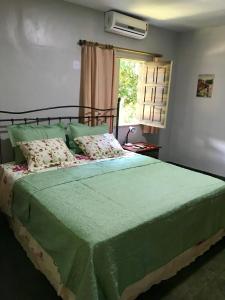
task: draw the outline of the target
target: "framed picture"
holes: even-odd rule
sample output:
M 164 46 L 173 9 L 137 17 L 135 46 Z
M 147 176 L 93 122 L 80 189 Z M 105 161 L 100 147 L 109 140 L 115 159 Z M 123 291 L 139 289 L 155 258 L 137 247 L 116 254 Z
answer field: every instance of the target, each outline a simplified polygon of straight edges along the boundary
M 198 77 L 197 91 L 196 96 L 199 97 L 210 98 L 212 97 L 212 93 L 214 81 L 215 75 L 213 74 L 200 74 Z

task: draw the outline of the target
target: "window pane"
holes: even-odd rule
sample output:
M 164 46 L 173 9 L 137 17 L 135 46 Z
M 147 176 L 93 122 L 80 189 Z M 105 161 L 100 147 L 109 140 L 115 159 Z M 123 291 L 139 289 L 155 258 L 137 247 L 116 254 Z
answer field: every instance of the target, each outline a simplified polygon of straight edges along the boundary
M 119 90 L 118 94 L 121 99 L 120 121 L 119 119 L 120 124 L 132 124 L 137 123 L 137 91 L 138 79 L 140 68 L 140 62 L 135 60 L 125 59 L 120 59 L 119 83 Z

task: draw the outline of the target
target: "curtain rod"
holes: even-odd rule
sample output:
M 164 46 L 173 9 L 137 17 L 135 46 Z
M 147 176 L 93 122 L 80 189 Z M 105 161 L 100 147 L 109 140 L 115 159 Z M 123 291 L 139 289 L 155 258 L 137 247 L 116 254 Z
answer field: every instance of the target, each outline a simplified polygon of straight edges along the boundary
M 82 46 L 85 45 L 93 45 L 98 46 L 104 48 L 112 49 L 122 51 L 130 52 L 143 55 L 148 55 L 154 57 L 162 57 L 162 55 L 157 53 L 152 53 L 144 51 L 138 50 L 136 50 L 128 48 L 119 47 L 111 45 L 103 44 L 95 42 L 83 40 L 79 40 L 78 45 Z

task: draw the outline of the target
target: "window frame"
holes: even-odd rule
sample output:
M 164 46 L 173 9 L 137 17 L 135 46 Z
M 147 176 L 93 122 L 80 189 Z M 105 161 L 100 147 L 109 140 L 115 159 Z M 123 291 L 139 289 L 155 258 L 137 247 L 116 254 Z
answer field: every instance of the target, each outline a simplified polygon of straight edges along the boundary
M 143 95 L 142 100 L 140 104 L 140 117 L 140 125 L 148 126 L 158 128 L 166 128 L 167 119 L 168 113 L 168 106 L 170 98 L 171 79 L 173 62 L 168 60 L 156 59 L 154 61 L 150 63 L 146 63 L 145 81 L 142 82 Z M 156 90 L 158 87 L 162 87 L 167 89 L 167 91 L 165 99 L 165 104 L 161 105 L 154 101 L 150 102 L 148 100 L 146 104 L 146 88 L 148 87 L 154 87 L 155 89 L 154 96 L 156 96 Z M 144 120 L 143 117 L 145 113 L 145 109 L 146 105 L 151 109 L 152 108 L 157 108 L 159 109 L 160 107 L 164 110 L 163 115 L 164 113 L 164 117 L 163 121 L 151 121 L 150 118 L 151 112 L 148 120 Z M 153 77 L 153 81 L 149 83 L 148 80 L 148 71 L 149 65 L 152 65 L 155 70 L 157 75 Z M 166 81 L 162 82 L 158 82 L 158 70 L 161 68 L 167 69 L 169 70 L 164 73 L 164 81 L 166 78 Z M 161 97 L 164 97 L 163 93 Z M 160 119 L 161 117 L 161 111 L 160 113 Z M 154 110 L 153 112 L 153 117 L 154 115 Z
M 143 125 L 143 126 L 147 126 L 159 128 L 164 128 L 166 127 L 168 112 L 168 106 L 170 98 L 171 81 L 173 62 L 171 61 L 158 58 L 154 57 L 150 55 L 145 55 L 139 54 L 123 51 L 116 50 L 115 53 L 115 67 L 114 74 L 115 78 L 114 87 L 114 91 L 115 99 L 118 99 L 119 85 L 120 58 L 121 59 L 125 59 L 142 62 L 146 63 L 146 69 L 149 62 L 150 63 L 160 66 L 164 64 L 170 65 L 169 66 L 169 73 L 167 87 L 167 93 L 166 104 L 164 107 L 163 105 L 165 117 L 164 120 L 164 124 L 162 125 L 158 122 L 143 121 L 143 115 L 141 118 L 141 111 L 144 111 L 145 104 L 145 91 L 143 94 L 143 100 L 141 101 L 140 102 L 137 98 L 137 105 L 139 106 L 138 111 L 138 122 L 122 123 L 119 122 L 119 127 Z M 145 87 L 147 83 L 147 82 L 143 83 L 142 83 Z M 146 77 L 147 75 L 147 70 L 146 72 Z
M 149 62 L 153 61 L 153 56 L 149 55 L 139 54 L 125 51 L 117 50 L 115 52 L 115 67 L 114 74 L 115 78 L 114 87 L 114 91 L 115 99 L 118 99 L 119 83 L 119 79 L 120 63 L 120 59 L 126 59 L 134 61 Z M 134 126 L 141 125 L 140 120 L 136 121 L 138 122 L 124 123 L 120 123 L 119 121 L 119 127 Z

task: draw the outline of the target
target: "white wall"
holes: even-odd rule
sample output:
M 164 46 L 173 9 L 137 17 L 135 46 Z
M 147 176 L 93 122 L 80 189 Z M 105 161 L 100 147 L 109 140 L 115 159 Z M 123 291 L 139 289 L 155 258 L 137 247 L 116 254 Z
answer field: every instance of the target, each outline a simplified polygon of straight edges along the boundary
M 46 106 L 50 106 L 68 104 L 78 104 L 79 100 L 79 86 L 80 70 L 73 70 L 73 61 L 80 61 L 80 48 L 77 44 L 79 39 L 84 39 L 113 44 L 118 46 L 149 51 L 163 54 L 166 59 L 175 59 L 176 40 L 177 34 L 173 32 L 157 28 L 152 26 L 148 38 L 141 41 L 135 40 L 104 32 L 104 13 L 65 2 L 62 0 L 0 0 L 1 7 L 0 10 L 0 109 L 9 110 L 24 110 Z M 121 129 L 121 139 L 123 139 L 126 129 Z M 142 140 L 141 131 L 135 139 Z M 162 138 L 161 143 L 166 139 Z M 157 140 L 155 136 L 153 140 Z M 167 143 L 164 149 L 166 150 Z
M 172 109 L 173 111 L 170 117 L 171 124 L 170 147 L 170 158 L 172 161 L 220 175 L 225 176 L 225 73 L 225 26 L 209 28 L 180 35 L 178 47 L 177 68 L 175 83 L 175 97 Z M 213 95 L 211 99 L 197 98 L 196 91 L 198 74 L 215 74 L 215 82 L 213 90 Z
M 161 53 L 167 59 L 176 60 L 175 66 L 177 70 L 173 72 L 173 87 L 170 100 L 168 122 L 166 129 L 161 130 L 159 142 L 163 147 L 161 154 L 162 159 L 169 160 L 225 176 L 225 102 L 224 98 L 225 58 L 225 26 L 210 28 L 177 35 L 177 33 L 151 26 L 150 33 L 146 40 L 139 41 L 104 32 L 104 13 L 58 0 L 0 0 L 0 109 L 7 110 L 23 110 L 45 106 L 79 103 L 79 86 L 80 70 L 73 70 L 73 61 L 80 61 L 80 48 L 77 44 L 78 39 L 84 39 L 113 44 L 119 46 Z M 215 73 L 216 77 L 212 99 L 205 100 L 195 97 L 197 81 L 197 76 L 201 73 Z M 158 136 L 147 135 L 143 137 L 139 127 L 137 134 L 130 139 L 134 141 L 146 139 L 157 142 Z M 120 128 L 120 141 L 124 140 L 127 128 Z

